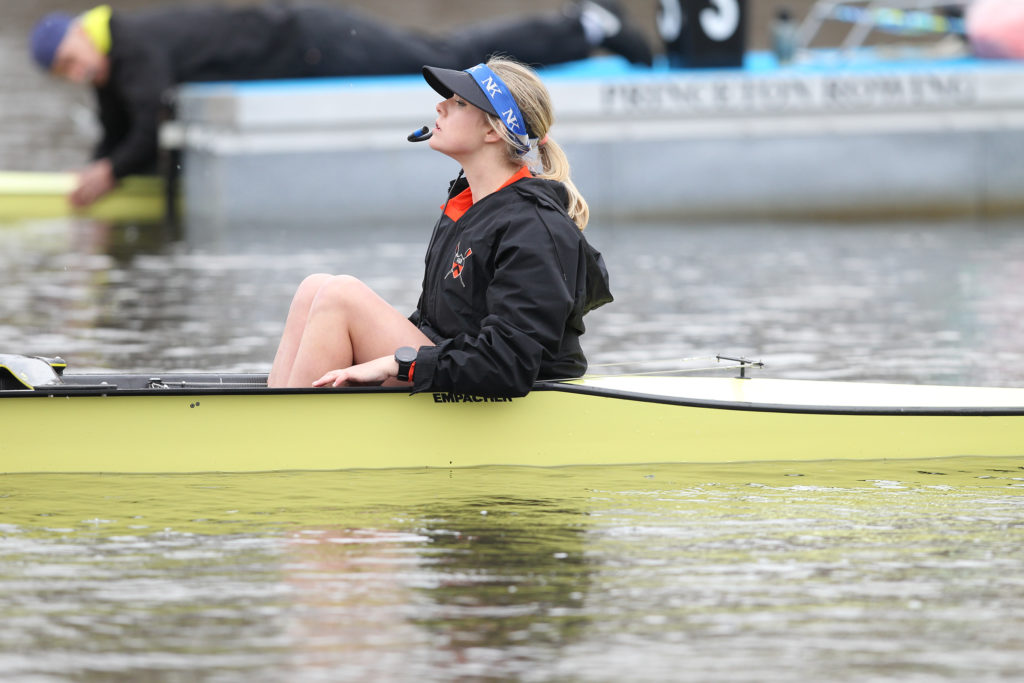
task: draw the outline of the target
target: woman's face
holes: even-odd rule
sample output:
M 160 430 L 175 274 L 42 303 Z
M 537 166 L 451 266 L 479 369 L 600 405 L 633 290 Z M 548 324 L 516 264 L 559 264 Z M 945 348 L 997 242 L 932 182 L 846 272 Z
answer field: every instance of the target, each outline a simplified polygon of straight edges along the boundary
M 439 103 L 436 108 L 438 115 L 429 143 L 432 148 L 454 158 L 458 158 L 474 152 L 481 148 L 488 132 L 493 132 L 485 112 L 455 94 L 450 98 Z

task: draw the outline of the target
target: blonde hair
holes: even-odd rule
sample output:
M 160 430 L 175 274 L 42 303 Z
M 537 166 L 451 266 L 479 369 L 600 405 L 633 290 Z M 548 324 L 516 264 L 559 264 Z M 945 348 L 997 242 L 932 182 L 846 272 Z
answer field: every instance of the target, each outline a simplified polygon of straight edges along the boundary
M 537 150 L 542 169 L 534 176 L 561 182 L 569 194 L 568 215 L 582 231 L 590 220 L 588 205 L 570 178 L 570 166 L 566 155 L 559 145 L 548 137 L 548 132 L 555 121 L 549 93 L 538 75 L 529 67 L 510 59 L 498 57 L 493 57 L 487 61 L 487 66 L 504 81 L 525 119 L 528 130 L 538 138 Z M 527 165 L 527 158 L 517 150 L 518 143 L 497 117 L 489 115 L 489 120 L 493 128 L 508 141 L 509 160 L 518 165 Z

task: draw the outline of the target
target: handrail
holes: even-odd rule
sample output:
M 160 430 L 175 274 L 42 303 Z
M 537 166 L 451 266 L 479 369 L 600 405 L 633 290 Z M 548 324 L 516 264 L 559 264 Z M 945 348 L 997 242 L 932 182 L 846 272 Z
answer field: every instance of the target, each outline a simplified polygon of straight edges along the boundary
M 849 51 L 861 46 L 865 40 L 876 27 L 874 19 L 878 12 L 889 9 L 900 11 L 925 11 L 941 7 L 946 8 L 957 6 L 967 7 L 973 0 L 819 0 L 814 5 L 797 30 L 795 38 L 796 48 L 800 50 L 806 50 L 828 20 L 842 21 L 840 9 L 847 8 L 858 10 L 857 18 L 841 44 L 841 50 Z

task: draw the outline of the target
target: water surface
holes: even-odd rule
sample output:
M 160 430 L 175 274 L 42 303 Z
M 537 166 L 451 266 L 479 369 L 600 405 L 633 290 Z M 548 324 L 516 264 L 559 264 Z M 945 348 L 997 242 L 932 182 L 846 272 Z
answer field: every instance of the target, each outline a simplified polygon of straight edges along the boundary
M 594 365 L 714 355 L 747 355 L 766 361 L 771 376 L 1010 386 L 1024 385 L 1024 236 L 1018 220 L 982 223 L 968 221 L 866 225 L 837 224 L 649 225 L 602 224 L 599 218 L 587 229 L 591 241 L 605 253 L 617 301 L 589 315 L 584 347 Z M 0 227 L 0 351 L 63 356 L 74 369 L 170 370 L 175 369 L 261 371 L 269 367 L 294 287 L 311 272 L 350 273 L 365 280 L 403 313 L 413 311 L 421 284 L 423 255 L 430 225 L 355 226 L 338 223 L 301 223 L 285 226 L 191 226 L 186 241 L 169 240 L 160 226 L 110 225 L 76 219 L 7 224 Z
M 963 681 L 1020 679 L 1024 565 L 1024 469 L 1019 461 L 992 459 L 886 463 L 529 469 L 504 467 L 455 470 L 159 476 L 19 475 L 0 478 L 0 680 L 490 680 Z

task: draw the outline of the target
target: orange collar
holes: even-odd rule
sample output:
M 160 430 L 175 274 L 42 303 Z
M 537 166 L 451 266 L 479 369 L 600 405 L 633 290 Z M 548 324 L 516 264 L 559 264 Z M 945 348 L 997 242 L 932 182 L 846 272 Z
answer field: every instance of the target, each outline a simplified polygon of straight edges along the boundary
M 444 214 L 454 222 L 458 221 L 474 203 L 471 188 L 468 187 L 457 195 L 449 200 L 444 208 Z M 524 165 L 514 174 L 499 187 L 496 191 L 501 189 L 523 178 L 534 177 L 528 167 Z

